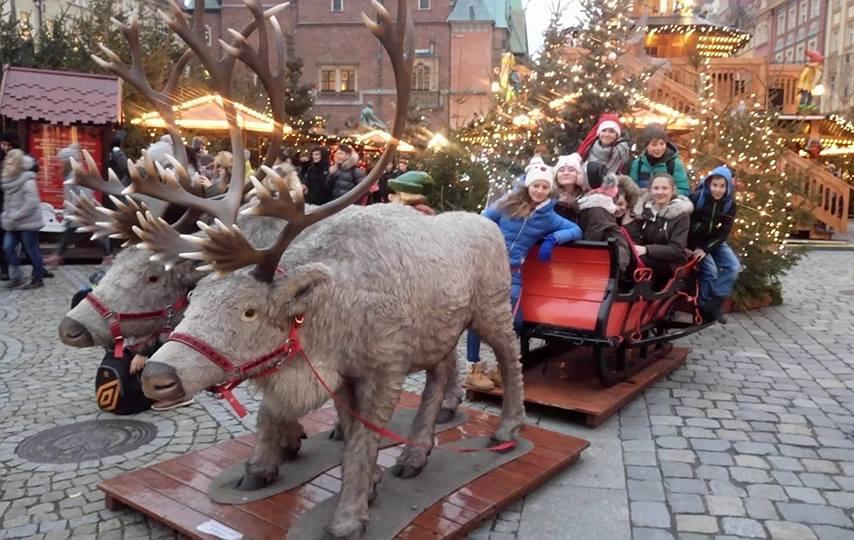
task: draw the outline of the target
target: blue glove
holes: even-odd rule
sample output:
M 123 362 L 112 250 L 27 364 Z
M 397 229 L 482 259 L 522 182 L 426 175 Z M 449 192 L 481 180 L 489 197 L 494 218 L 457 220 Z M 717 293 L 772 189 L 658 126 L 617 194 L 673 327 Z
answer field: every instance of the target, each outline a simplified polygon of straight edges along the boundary
M 539 260 L 543 262 L 549 262 L 551 259 L 553 250 L 558 241 L 556 236 L 554 234 L 550 234 L 550 235 L 546 237 L 540 247 L 538 255 Z

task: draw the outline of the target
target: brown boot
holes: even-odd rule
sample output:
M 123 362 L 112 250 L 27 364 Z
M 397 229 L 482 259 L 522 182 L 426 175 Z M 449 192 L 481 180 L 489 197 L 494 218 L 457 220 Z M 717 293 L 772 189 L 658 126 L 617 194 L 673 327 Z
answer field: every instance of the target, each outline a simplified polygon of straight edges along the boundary
M 464 383 L 465 386 L 476 391 L 489 391 L 495 388 L 495 385 L 488 375 L 486 363 L 482 361 L 469 364 L 469 371 Z
M 496 387 L 502 387 L 502 379 L 500 369 L 497 367 L 488 371 L 488 375 L 490 379 Z

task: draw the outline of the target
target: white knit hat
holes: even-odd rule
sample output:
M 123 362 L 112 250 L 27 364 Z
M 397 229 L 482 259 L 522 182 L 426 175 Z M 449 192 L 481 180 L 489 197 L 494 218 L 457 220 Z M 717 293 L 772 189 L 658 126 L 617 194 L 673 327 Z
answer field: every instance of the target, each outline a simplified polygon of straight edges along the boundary
M 544 164 L 539 164 L 529 165 L 527 168 L 524 183 L 525 187 L 528 187 L 537 181 L 545 181 L 549 184 L 550 188 L 554 188 L 554 178 L 555 174 L 554 169 Z
M 601 134 L 605 129 L 610 129 L 615 130 L 619 137 L 622 133 L 620 126 L 616 121 L 610 120 L 605 120 L 600 123 L 597 129 L 597 136 Z
M 578 172 L 579 176 L 583 176 L 582 161 L 581 157 L 577 152 L 569 155 L 564 155 L 559 157 L 555 166 L 555 172 L 564 167 L 570 167 Z

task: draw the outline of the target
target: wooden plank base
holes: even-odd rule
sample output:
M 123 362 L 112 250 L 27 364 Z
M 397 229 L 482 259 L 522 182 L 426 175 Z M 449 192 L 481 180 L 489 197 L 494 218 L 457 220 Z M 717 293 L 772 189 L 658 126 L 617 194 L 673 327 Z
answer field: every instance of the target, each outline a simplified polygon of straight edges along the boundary
M 590 348 L 576 348 L 547 362 L 529 367 L 524 372 L 525 402 L 578 413 L 584 415 L 586 424 L 593 427 L 598 426 L 652 384 L 676 370 L 685 363 L 690 349 L 674 347 L 668 354 L 656 360 L 625 381 L 607 388 L 602 385 L 595 373 Z M 487 392 L 467 390 L 468 400 L 489 399 L 502 394 L 501 387 Z
M 336 467 L 307 484 L 264 500 L 234 506 L 215 504 L 208 499 L 207 490 L 212 478 L 236 461 L 251 456 L 255 436 L 246 436 L 178 457 L 104 481 L 98 487 L 106 493 L 107 507 L 112 510 L 127 505 L 191 538 L 215 538 L 195 530 L 199 524 L 212 519 L 240 532 L 248 539 L 285 538 L 288 529 L 300 515 L 338 491 L 341 484 L 341 469 Z M 492 471 L 441 500 L 416 518 L 397 538 L 460 538 L 577 461 L 583 450 L 589 446 L 588 441 L 526 425 L 521 435 L 535 444 L 533 451 Z M 439 444 L 491 434 L 498 425 L 500 417 L 467 409 L 468 420 L 462 426 L 443 432 L 437 436 Z M 301 421 L 309 435 L 331 429 L 336 419 L 333 408 L 316 411 Z M 381 467 L 392 466 L 401 447 L 393 447 L 380 452 L 378 462 Z M 419 396 L 406 393 L 401 400 L 400 407 L 417 407 Z

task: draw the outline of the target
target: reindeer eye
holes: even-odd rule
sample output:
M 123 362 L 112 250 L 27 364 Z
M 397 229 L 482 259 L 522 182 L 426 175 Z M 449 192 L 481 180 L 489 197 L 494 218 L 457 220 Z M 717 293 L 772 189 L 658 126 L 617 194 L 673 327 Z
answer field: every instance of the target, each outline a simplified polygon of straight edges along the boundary
M 152 283 L 156 283 L 159 279 L 159 277 L 157 276 L 149 276 L 148 278 L 148 282 Z
M 244 311 L 241 316 L 241 320 L 248 322 L 256 320 L 259 317 L 255 309 L 249 308 Z

